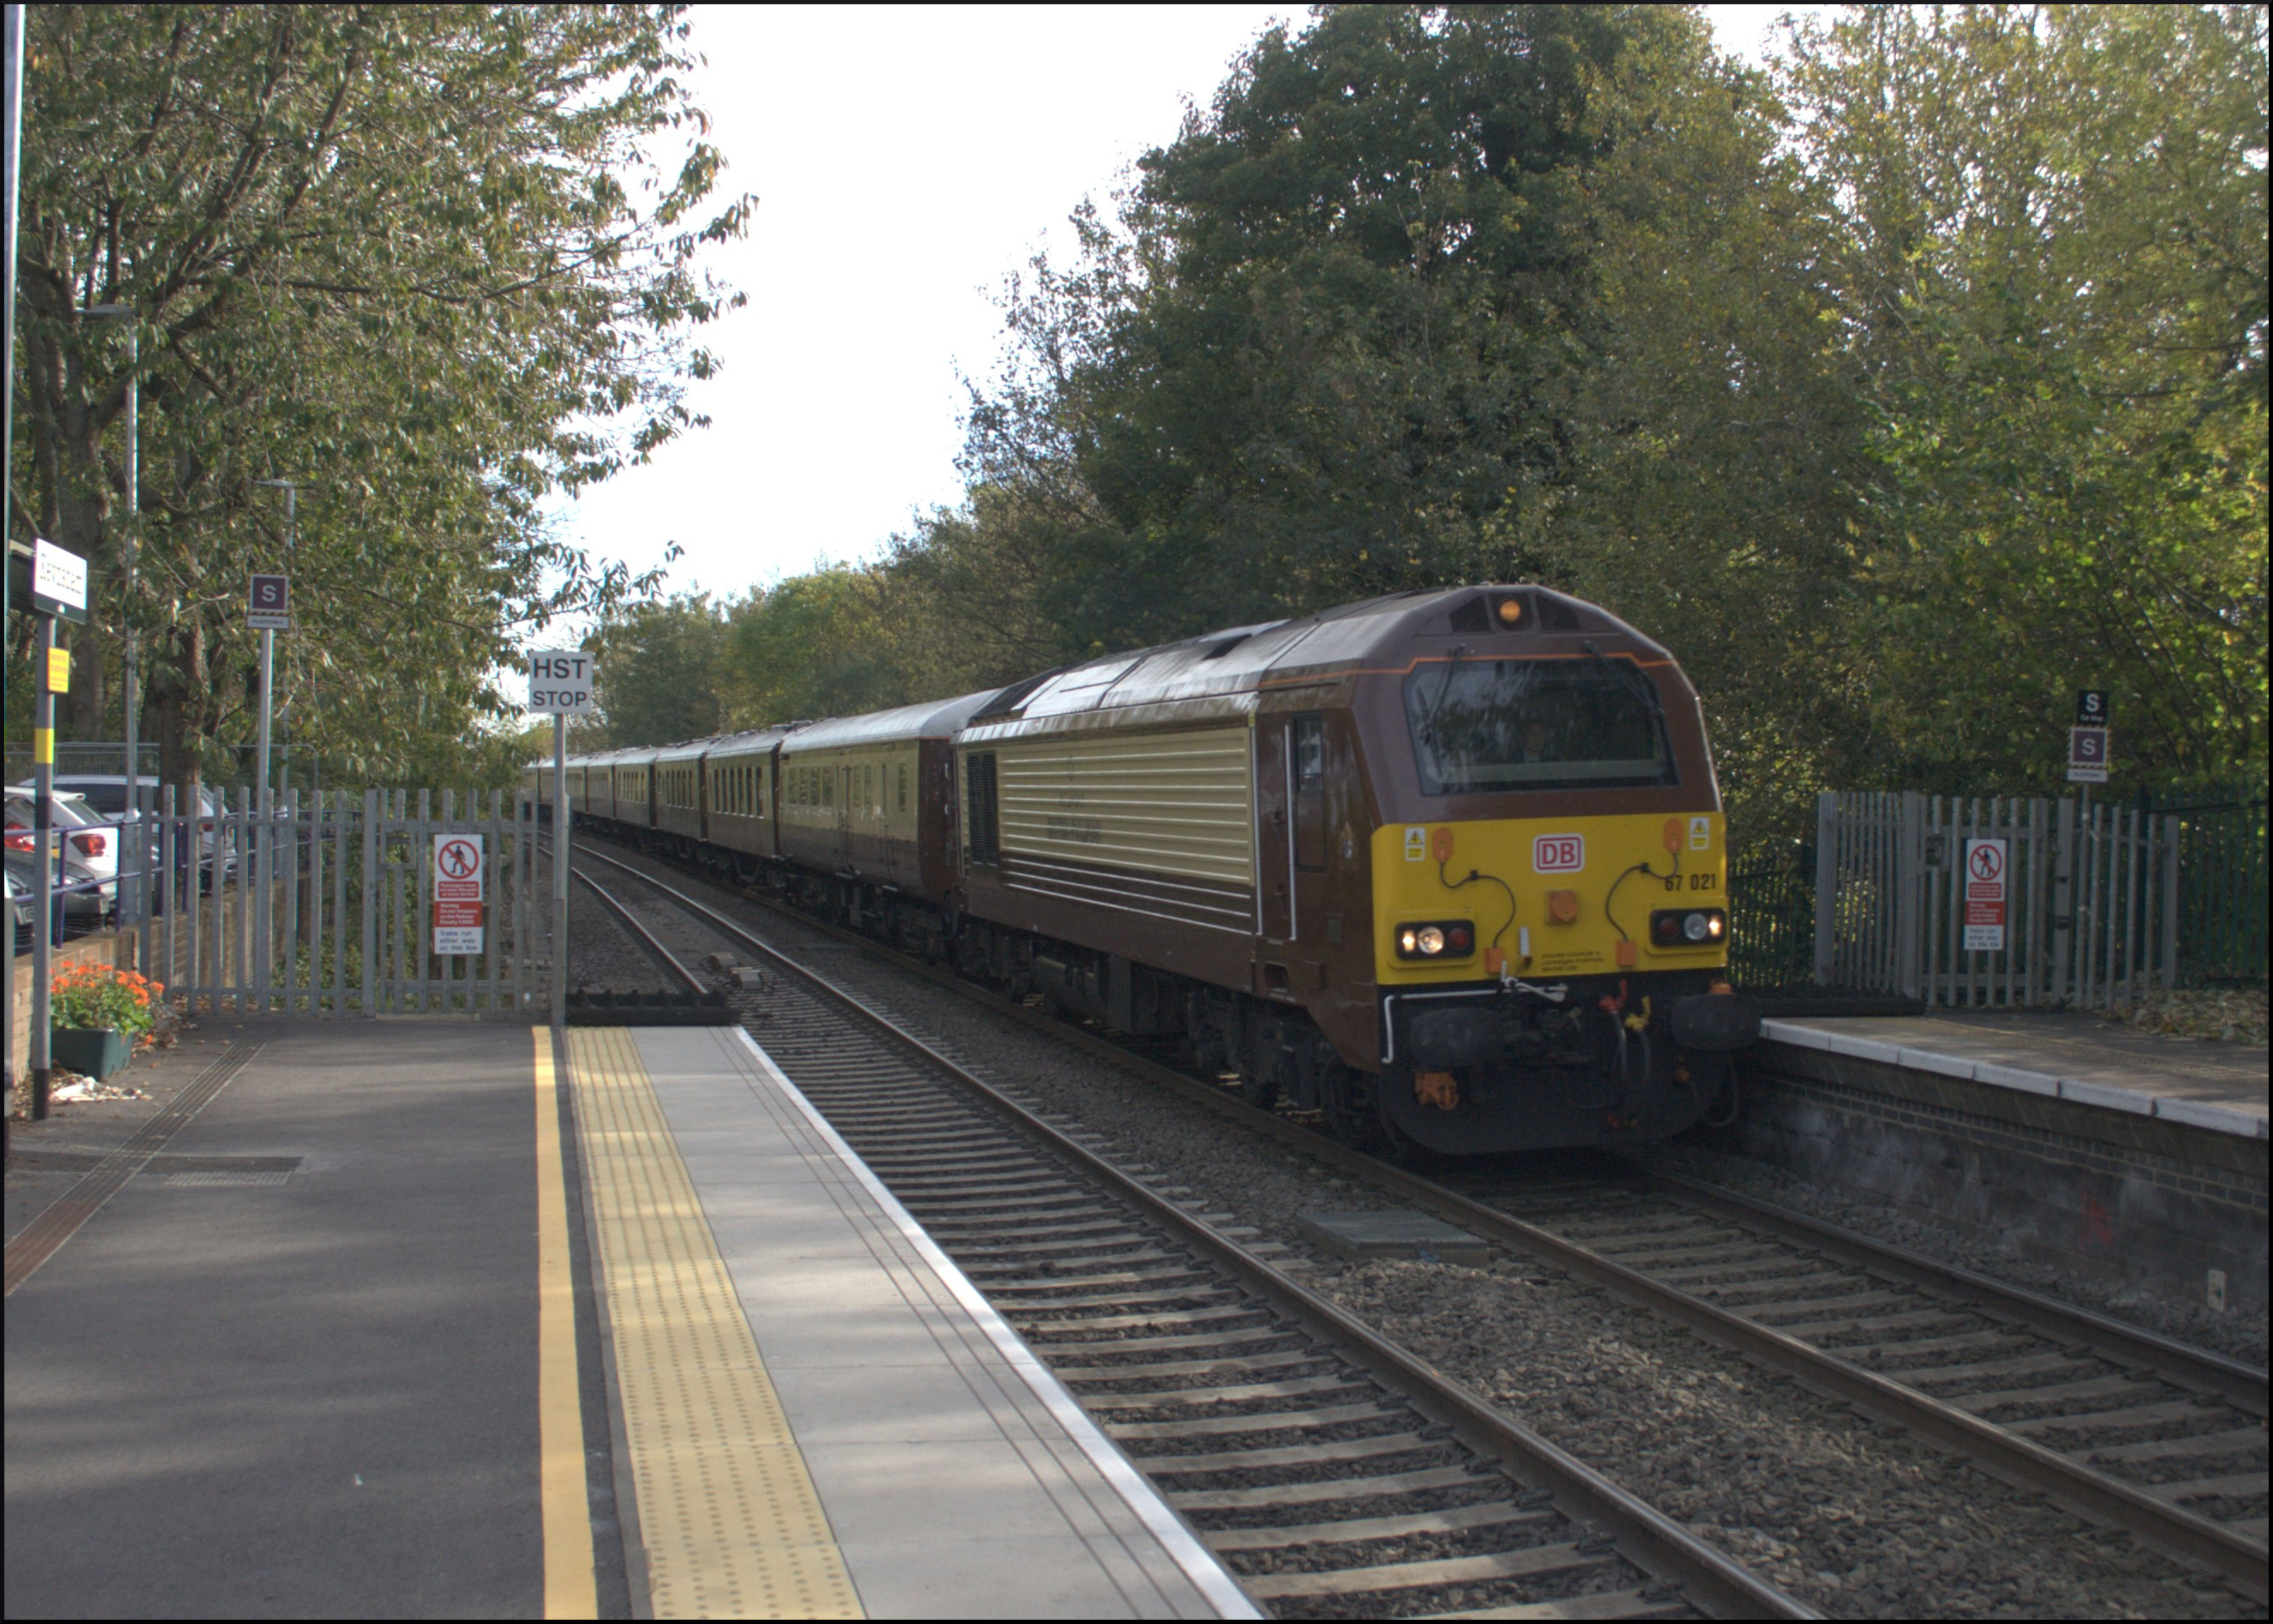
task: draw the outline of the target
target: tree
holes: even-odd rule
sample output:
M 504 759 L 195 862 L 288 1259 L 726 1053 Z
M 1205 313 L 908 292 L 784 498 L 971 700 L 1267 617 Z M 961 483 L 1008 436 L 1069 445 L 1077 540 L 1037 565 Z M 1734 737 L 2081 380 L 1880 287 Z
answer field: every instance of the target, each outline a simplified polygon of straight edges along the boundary
M 632 606 L 606 620 L 585 643 L 596 656 L 598 701 L 606 721 L 606 748 L 670 744 L 716 733 L 724 724 L 727 709 L 722 691 L 729 681 L 727 608 L 698 593 Z
M 1025 490 L 1064 514 L 1036 600 L 1075 644 L 1122 645 L 1415 585 L 1469 579 L 1539 561 L 1508 558 L 1509 513 L 1562 459 L 1557 427 L 1539 395 L 1586 352 L 1590 239 L 1578 181 L 1610 147 L 1600 86 L 1617 72 L 1688 71 L 1703 38 L 1694 19 L 1644 7 L 1330 8 L 1301 36 L 1269 31 L 1175 142 L 1147 154 L 1117 224 L 1083 217 L 1086 259 L 1068 275 L 1041 268 L 1010 318 L 1027 364 L 974 414 L 971 471 L 986 484 Z
M 34 9 L 26 78 L 21 288 L 25 455 L 10 473 L 11 507 L 95 563 L 106 622 L 131 618 L 148 656 L 150 707 L 172 778 L 195 779 L 201 744 L 239 727 L 250 644 L 236 608 L 248 565 L 284 557 L 277 501 L 256 482 L 289 477 L 301 488 L 287 696 L 325 753 L 366 775 L 438 764 L 480 715 L 506 707 L 489 682 L 521 626 L 621 600 L 631 582 L 551 539 L 536 508 L 542 496 L 597 480 L 699 422 L 684 393 L 716 364 L 691 334 L 736 299 L 699 270 L 702 249 L 745 229 L 752 200 L 739 197 L 702 217 L 722 164 L 685 89 L 687 27 L 679 6 L 124 7 Z M 143 402 L 139 577 L 126 590 L 118 461 L 103 442 L 124 402 L 125 339 L 92 327 L 81 311 L 105 302 L 132 308 Z M 74 724 L 92 731 L 103 722 L 109 640 L 98 631 L 83 642 Z M 683 146 L 675 172 L 657 172 L 656 153 Z
M 2113 687 L 2127 775 L 2149 783 L 2264 767 L 2266 730 L 2266 20 L 2261 8 L 1965 7 L 1934 11 L 1863 8 L 1798 35 L 1789 80 L 1806 115 L 1797 130 L 1827 206 L 1818 225 L 1827 276 L 1870 421 L 1856 638 L 1875 650 L 1874 730 L 1887 747 L 1882 772 L 1915 787 L 2044 784 L 2054 776 L 2071 691 Z

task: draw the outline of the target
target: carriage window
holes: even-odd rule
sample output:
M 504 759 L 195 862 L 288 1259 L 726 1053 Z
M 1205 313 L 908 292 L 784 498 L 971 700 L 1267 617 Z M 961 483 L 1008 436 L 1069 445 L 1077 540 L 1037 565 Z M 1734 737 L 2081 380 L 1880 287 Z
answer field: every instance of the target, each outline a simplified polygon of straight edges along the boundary
M 1403 695 L 1423 794 L 1673 784 L 1677 782 L 1651 681 L 1631 660 L 1457 661 L 1424 663 L 1406 679 Z
M 909 809 L 909 775 L 907 765 L 904 762 L 897 767 L 896 797 L 898 812 L 904 814 Z

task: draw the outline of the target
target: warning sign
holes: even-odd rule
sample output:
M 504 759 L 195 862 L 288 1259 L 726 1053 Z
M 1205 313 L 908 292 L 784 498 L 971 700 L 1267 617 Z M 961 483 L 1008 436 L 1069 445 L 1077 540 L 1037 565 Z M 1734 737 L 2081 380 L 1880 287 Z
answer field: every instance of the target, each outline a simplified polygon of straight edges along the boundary
M 484 950 L 484 937 L 485 881 L 484 836 L 479 834 L 439 834 L 433 836 L 433 910 L 434 953 L 439 955 L 482 954 Z
M 476 901 L 436 901 L 433 904 L 434 951 L 438 955 L 480 954 L 484 950 L 485 902 Z
M 1965 951 L 2004 952 L 2007 947 L 2007 916 L 2008 902 L 2007 866 L 2008 842 L 2002 838 L 1968 838 L 1964 843 L 1965 906 L 1962 944 Z

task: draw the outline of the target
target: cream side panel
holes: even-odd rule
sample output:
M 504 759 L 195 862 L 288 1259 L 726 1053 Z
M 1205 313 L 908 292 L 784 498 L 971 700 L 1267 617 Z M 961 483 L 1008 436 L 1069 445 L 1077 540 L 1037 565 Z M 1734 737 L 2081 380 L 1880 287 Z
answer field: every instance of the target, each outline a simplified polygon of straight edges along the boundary
M 1240 727 L 1152 734 L 1096 733 L 1002 744 L 997 747 L 1001 845 L 1005 853 L 1090 865 L 1105 864 L 1242 886 L 1253 884 L 1253 806 L 1247 728 Z

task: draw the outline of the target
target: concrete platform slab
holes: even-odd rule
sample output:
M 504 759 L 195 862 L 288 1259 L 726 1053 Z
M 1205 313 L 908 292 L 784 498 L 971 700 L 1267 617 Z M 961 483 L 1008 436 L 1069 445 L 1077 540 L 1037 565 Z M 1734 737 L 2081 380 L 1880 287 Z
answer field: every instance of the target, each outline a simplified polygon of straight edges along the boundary
M 708 1342 L 734 1372 L 683 1369 L 677 1385 L 755 1378 L 795 1456 L 755 1473 L 720 1458 L 713 1470 L 741 1474 L 736 1495 L 806 1493 L 815 1512 L 812 1559 L 835 1564 L 869 1616 L 1122 1617 L 1257 1616 L 1237 1584 L 818 1113 L 739 1029 L 654 1029 L 570 1035 L 610 1300 L 624 1299 L 649 1347 Z M 639 1409 L 670 1398 L 626 1378 L 623 1396 L 644 1551 L 659 1614 L 680 1611 L 698 1582 L 679 1577 L 702 1544 L 669 1448 L 643 1446 Z M 671 1277 L 724 1281 L 731 1313 L 703 1286 L 710 1327 L 699 1335 L 671 1329 L 672 1300 L 642 1285 L 656 1267 L 625 1239 L 693 1203 L 701 1222 L 671 1230 Z M 642 1355 L 626 1355 L 619 1330 L 617 1365 L 626 1372 Z
M 1918 1017 L 1847 1017 L 1767 1021 L 1762 1033 L 1767 1041 L 2066 1099 L 2098 1108 L 2168 1119 L 2203 1129 L 2264 1140 L 2268 1133 L 2269 1061 L 2267 1047 L 2179 1039 L 2130 1030 L 2094 1016 L 2062 1012 L 1947 1011 Z

